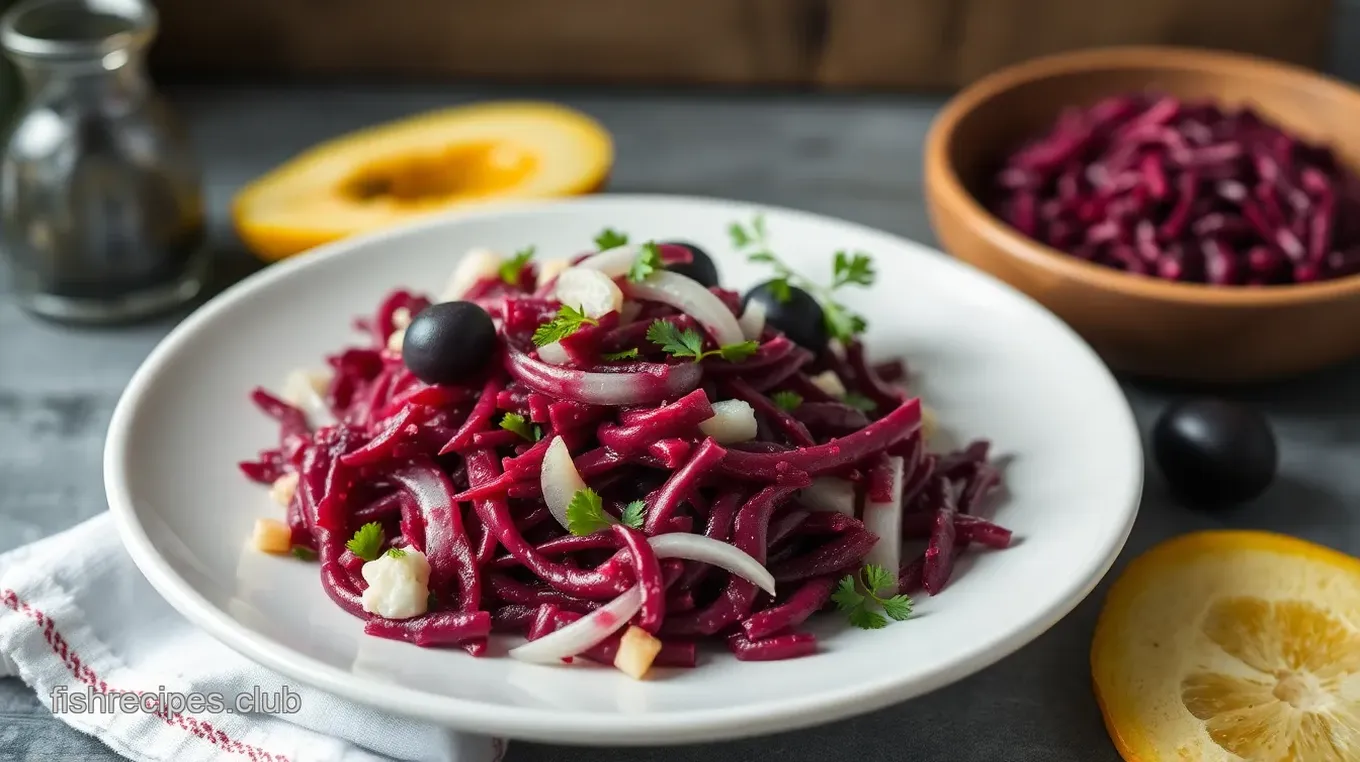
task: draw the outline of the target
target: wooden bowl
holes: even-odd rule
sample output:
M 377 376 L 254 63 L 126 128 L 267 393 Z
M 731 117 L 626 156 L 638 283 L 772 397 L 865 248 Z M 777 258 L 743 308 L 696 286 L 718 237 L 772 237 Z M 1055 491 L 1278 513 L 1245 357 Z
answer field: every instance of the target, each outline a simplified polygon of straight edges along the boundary
M 1050 128 L 1064 107 L 1089 105 L 1106 96 L 1151 90 L 1189 99 L 1212 99 L 1226 106 L 1249 104 L 1265 118 L 1306 139 L 1330 146 L 1345 165 L 1360 168 L 1360 90 L 1310 71 L 1265 60 L 1215 52 L 1171 48 L 1139 47 L 1084 51 L 1033 60 L 990 75 L 955 96 L 933 123 L 925 149 L 926 193 L 932 225 L 946 250 L 1031 295 L 1069 323 L 1117 370 L 1154 377 L 1215 382 L 1255 381 L 1303 373 L 1360 355 L 1360 275 L 1312 284 L 1263 287 L 1228 287 L 1172 282 L 1128 274 L 1067 255 L 1025 236 L 986 210 L 977 196 L 1009 150 Z

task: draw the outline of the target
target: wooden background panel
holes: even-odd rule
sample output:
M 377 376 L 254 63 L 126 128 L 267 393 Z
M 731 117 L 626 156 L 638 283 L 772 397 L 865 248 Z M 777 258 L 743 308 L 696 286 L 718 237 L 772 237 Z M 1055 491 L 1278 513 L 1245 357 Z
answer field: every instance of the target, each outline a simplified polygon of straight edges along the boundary
M 212 4 L 201 0 L 159 0 L 163 31 L 152 57 L 159 70 L 192 74 L 303 75 L 402 75 L 419 77 L 575 82 L 808 86 L 829 88 L 930 89 L 959 86 L 999 67 L 1037 55 L 1102 44 L 1163 43 L 1210 46 L 1245 51 L 1315 66 L 1325 59 L 1332 0 L 382 0 L 234 0 Z

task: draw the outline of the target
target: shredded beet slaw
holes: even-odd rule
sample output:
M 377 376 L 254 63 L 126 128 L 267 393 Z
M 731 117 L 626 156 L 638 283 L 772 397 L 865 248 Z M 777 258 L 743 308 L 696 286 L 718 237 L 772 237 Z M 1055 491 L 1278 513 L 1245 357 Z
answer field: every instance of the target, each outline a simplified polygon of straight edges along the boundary
M 955 557 L 971 545 L 1004 549 L 1011 533 L 977 514 L 1001 480 L 984 440 L 947 455 L 931 453 L 923 440 L 921 400 L 906 392 L 902 364 L 870 365 L 857 341 L 810 352 L 770 325 L 757 332 L 754 351 L 733 361 L 715 352 L 746 329 L 736 294 L 665 271 L 630 283 L 624 253 L 614 250 L 572 260 L 614 278 L 625 300 L 543 353 L 532 337 L 562 306 L 533 262 L 508 278 L 501 272 L 468 279 L 464 295 L 493 318 L 500 346 L 480 374 L 456 384 L 428 385 L 403 364 L 398 334 L 432 299 L 410 291 L 393 291 L 372 316 L 355 321 L 368 340 L 327 357 L 331 373 L 316 412 L 257 388 L 250 399 L 279 425 L 279 443 L 239 466 L 247 478 L 265 485 L 297 480 L 285 513 L 295 555 L 317 557 L 325 592 L 373 635 L 430 647 L 460 646 L 474 655 L 485 654 L 492 630 L 528 636 L 510 655 L 539 663 L 624 660 L 620 633 L 631 625 L 656 638 L 655 665 L 693 667 L 699 641 L 712 638 L 743 660 L 785 659 L 815 653 L 817 638 L 799 627 L 830 604 L 838 580 L 873 562 L 891 570 L 901 592 L 938 594 L 949 580 Z M 423 613 L 398 620 L 366 610 L 364 559 L 346 543 L 370 522 L 381 527 L 377 551 L 397 558 L 414 549 L 428 562 L 428 600 Z M 635 326 L 661 320 L 699 331 L 714 356 L 672 357 Z M 825 391 L 818 375 L 830 372 L 848 392 L 845 401 Z M 685 252 L 665 246 L 664 263 L 684 262 Z M 576 524 L 593 496 L 593 525 Z

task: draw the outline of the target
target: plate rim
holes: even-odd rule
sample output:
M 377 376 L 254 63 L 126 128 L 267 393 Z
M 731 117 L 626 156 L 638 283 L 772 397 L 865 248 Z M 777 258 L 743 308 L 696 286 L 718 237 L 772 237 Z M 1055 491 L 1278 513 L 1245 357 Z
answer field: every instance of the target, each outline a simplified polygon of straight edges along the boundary
M 118 534 L 141 573 L 173 608 L 216 640 L 249 659 L 303 683 L 377 709 L 479 734 L 555 743 L 619 746 L 729 740 L 824 724 L 898 703 L 953 683 L 1005 658 L 1050 629 L 1088 596 L 1109 571 L 1127 541 L 1139 511 L 1145 480 L 1141 435 L 1128 400 L 1108 367 L 1078 334 L 1037 301 L 1000 280 L 930 246 L 878 228 L 828 215 L 758 202 L 692 195 L 621 193 L 559 199 L 484 203 L 436 214 L 412 222 L 335 241 L 261 269 L 221 291 L 175 326 L 143 360 L 120 396 L 109 425 L 102 458 L 105 492 Z M 161 367 L 205 324 L 260 287 L 354 250 L 464 220 L 563 206 L 621 203 L 743 206 L 818 223 L 850 227 L 913 248 L 935 252 L 950 265 L 991 282 L 1048 316 L 1097 366 L 1118 400 L 1135 477 L 1123 511 L 1123 525 L 1108 540 L 1084 578 L 1065 586 L 1063 594 L 1014 632 L 987 642 L 958 660 L 928 667 L 916 680 L 905 681 L 891 677 L 859 681 L 837 689 L 737 707 L 632 715 L 626 723 L 609 713 L 579 713 L 539 707 L 505 707 L 388 684 L 377 690 L 361 686 L 365 679 L 281 644 L 239 623 L 196 591 L 161 555 L 138 519 L 125 475 L 132 423 Z

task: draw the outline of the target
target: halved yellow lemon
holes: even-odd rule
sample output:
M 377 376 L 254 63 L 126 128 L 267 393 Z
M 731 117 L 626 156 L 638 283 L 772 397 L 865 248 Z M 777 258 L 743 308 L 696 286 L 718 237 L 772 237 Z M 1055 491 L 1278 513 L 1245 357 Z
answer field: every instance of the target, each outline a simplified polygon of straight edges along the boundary
M 511 198 L 538 198 L 581 194 L 598 190 L 607 179 L 613 155 L 611 138 L 601 125 L 582 113 L 552 103 L 500 102 L 453 108 L 414 117 L 350 134 L 318 145 L 248 185 L 234 198 L 232 213 L 238 232 L 248 247 L 264 259 L 273 260 L 359 232 L 376 229 L 472 201 Z
M 1343 762 L 1360 760 L 1360 560 L 1312 543 L 1266 532 L 1215 531 L 1190 534 L 1161 544 L 1134 561 L 1112 587 L 1096 629 L 1091 658 L 1095 689 L 1112 739 L 1126 760 L 1133 762 Z

